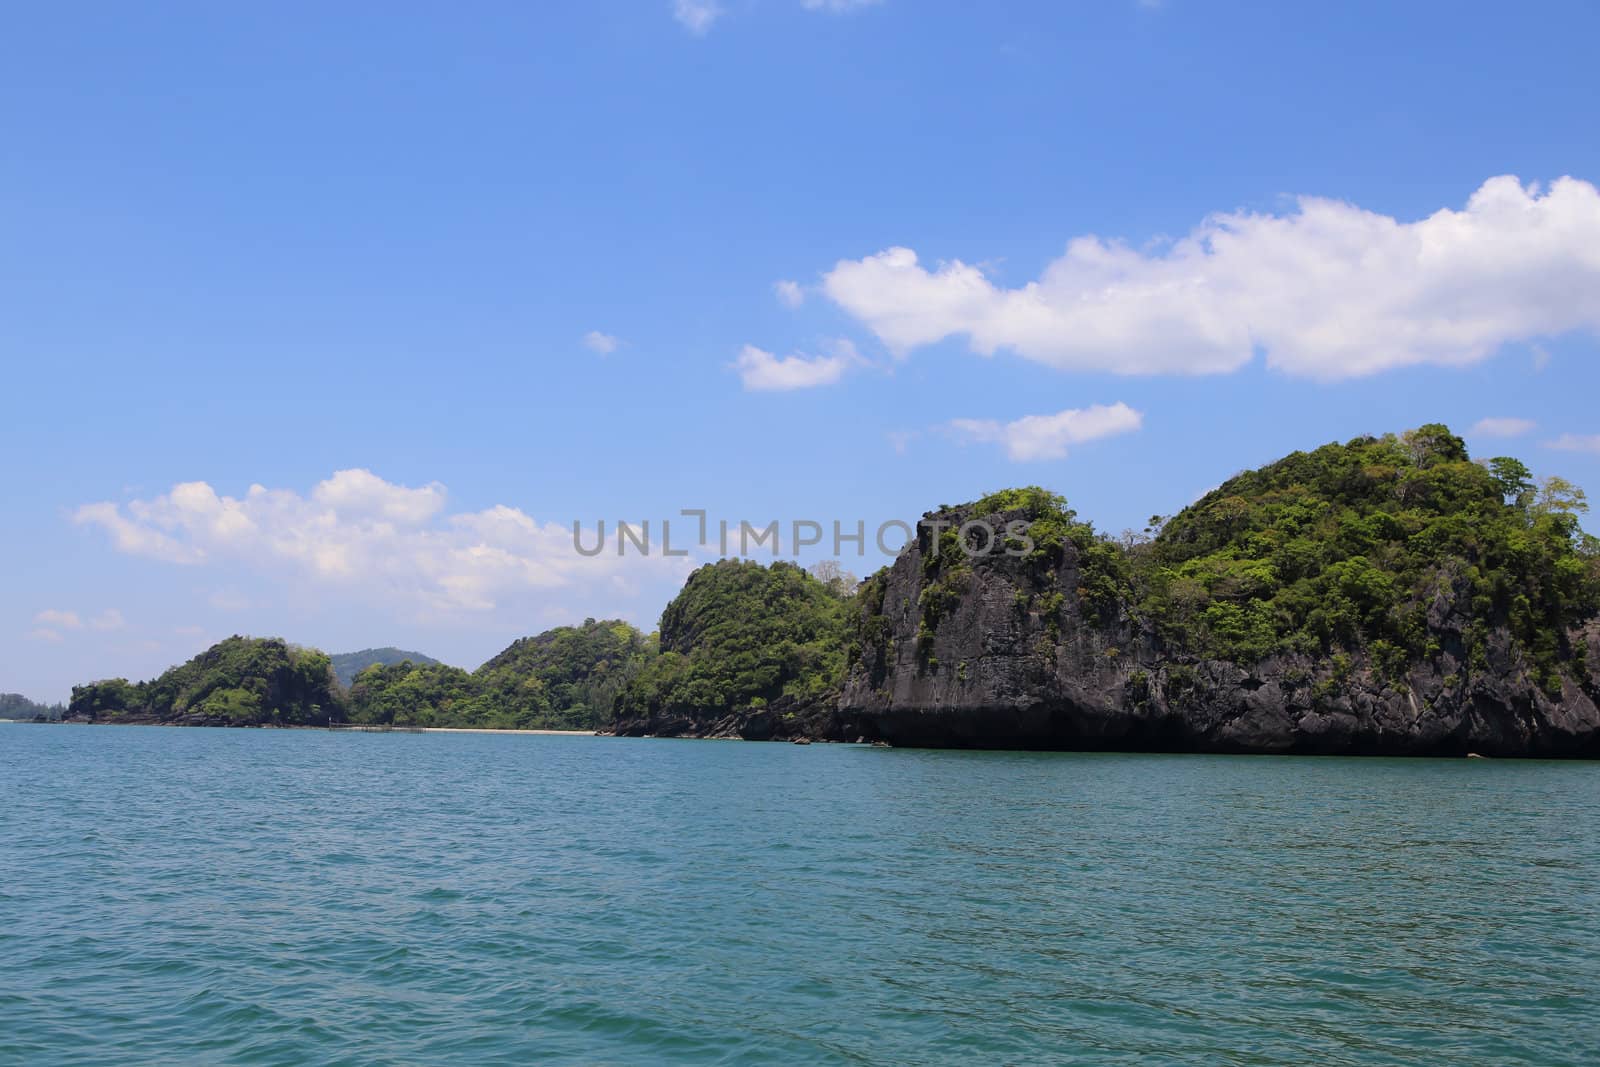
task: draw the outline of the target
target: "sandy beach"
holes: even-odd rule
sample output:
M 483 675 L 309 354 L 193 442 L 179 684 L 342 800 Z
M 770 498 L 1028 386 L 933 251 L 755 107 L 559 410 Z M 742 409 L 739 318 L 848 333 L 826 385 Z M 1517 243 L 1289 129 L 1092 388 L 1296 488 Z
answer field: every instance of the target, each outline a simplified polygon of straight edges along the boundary
M 590 730 L 519 729 L 449 727 L 441 728 L 424 728 L 405 728 L 409 732 L 450 733 L 499 734 L 552 735 L 565 736 L 601 736 Z

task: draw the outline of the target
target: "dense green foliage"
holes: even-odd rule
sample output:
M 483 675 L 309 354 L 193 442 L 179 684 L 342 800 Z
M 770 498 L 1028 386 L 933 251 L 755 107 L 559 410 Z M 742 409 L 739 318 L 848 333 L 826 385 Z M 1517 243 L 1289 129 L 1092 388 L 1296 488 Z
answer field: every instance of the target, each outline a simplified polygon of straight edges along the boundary
M 350 717 L 354 722 L 480 728 L 551 729 L 596 729 L 608 721 L 616 693 L 643 668 L 653 649 L 652 640 L 625 622 L 588 620 L 580 627 L 561 627 L 516 642 L 471 674 L 458 668 L 435 663 L 376 664 L 360 672 L 350 689 Z
M 1121 543 L 1096 534 L 1051 493 L 1035 488 L 999 492 L 972 505 L 974 515 L 1020 510 L 1027 515 L 1034 556 L 1047 560 L 1069 540 L 1078 550 L 1080 600 L 1088 615 L 1121 613 L 1152 625 L 1169 649 L 1246 662 L 1284 651 L 1329 657 L 1363 650 L 1380 667 L 1396 669 L 1436 652 L 1427 629 L 1428 611 L 1438 598 L 1468 614 L 1468 655 L 1480 663 L 1490 627 L 1505 627 L 1548 689 L 1556 687 L 1568 629 L 1600 610 L 1600 542 L 1580 531 L 1577 515 L 1588 507 L 1581 490 L 1557 478 L 1536 485 L 1525 465 L 1506 456 L 1475 464 L 1460 439 L 1438 424 L 1404 434 L 1362 438 L 1291 455 L 1271 465 L 1237 475 L 1170 520 L 1152 519 L 1153 539 L 1129 536 Z
M 154 680 L 135 684 L 121 678 L 74 687 L 68 714 L 102 721 L 199 719 L 238 725 L 318 725 L 338 715 L 340 702 L 327 654 L 295 647 L 280 640 L 236 636 L 226 639 L 182 665 L 170 669 Z
M 486 697 L 514 710 L 522 719 L 538 719 L 554 724 L 554 728 L 597 728 L 609 720 L 616 696 L 647 664 L 656 652 L 655 639 L 616 619 L 598 622 L 590 618 L 580 627 L 561 627 L 517 641 L 477 670 L 476 675 Z
M 422 654 L 393 647 L 363 649 L 357 652 L 334 654 L 330 657 L 335 676 L 341 686 L 348 690 L 359 673 L 366 668 L 375 664 L 392 665 L 407 662 L 420 665 L 437 664 L 438 660 Z
M 1079 571 L 1078 594 L 1087 614 L 1097 618 L 1108 619 L 1122 606 L 1131 578 L 1131 565 L 1123 546 L 1097 533 L 1091 523 L 1080 520 L 1061 495 L 1033 486 L 991 493 L 971 506 L 973 515 L 989 516 L 1020 512 L 1027 523 L 1025 539 L 1006 537 L 1003 546 L 1018 551 L 1027 550 L 1030 559 L 1056 565 L 1070 543 L 1075 550 Z
M 1537 492 L 1520 462 L 1502 458 L 1483 466 L 1470 460 L 1464 443 L 1442 426 L 1430 425 L 1401 436 L 1368 437 L 1292 455 L 1263 469 L 1238 475 L 1168 522 L 1154 542 L 1144 605 L 1168 639 L 1232 658 L 1253 659 L 1282 649 L 1317 654 L 1364 649 L 1379 661 L 1397 665 L 1429 655 L 1426 614 L 1438 594 L 1468 607 L 1473 646 L 1467 652 L 1480 658 L 1488 627 L 1506 627 L 1550 686 L 1568 629 L 1600 609 L 1600 582 L 1594 540 L 1580 531 L 1576 512 L 1585 507 L 1581 492 L 1555 478 Z
M 367 724 L 390 724 L 416 726 L 501 726 L 498 722 L 488 723 L 485 707 L 477 701 L 480 694 L 473 676 L 463 669 L 439 663 L 419 664 L 403 661 L 396 664 L 373 664 L 358 674 L 349 691 L 347 716 L 351 722 Z
M 1348 668 L 1355 654 L 1389 675 L 1440 653 L 1443 635 L 1463 632 L 1460 654 L 1472 669 L 1486 669 L 1492 631 L 1508 635 L 1547 691 L 1556 692 L 1564 670 L 1582 676 L 1583 660 L 1566 646 L 1570 629 L 1600 612 L 1600 544 L 1578 527 L 1587 503 L 1581 490 L 1557 478 L 1535 482 L 1527 467 L 1509 456 L 1475 464 L 1458 436 L 1432 424 L 1409 433 L 1330 444 L 1236 476 L 1169 520 L 1153 517 L 1145 534 L 1108 538 L 1075 515 L 1061 496 L 1037 487 L 1009 489 L 940 513 L 951 525 L 923 531 L 917 650 L 924 668 L 934 668 L 934 632 L 973 586 L 974 559 L 961 543 L 960 518 L 999 520 L 995 548 L 1015 571 L 1017 611 L 1043 619 L 1047 647 L 1077 615 L 1090 624 L 1138 628 L 1177 656 L 1249 661 L 1295 652 Z M 233 637 L 149 683 L 117 679 L 74 688 L 69 715 L 112 721 L 193 720 L 252 724 L 311 724 L 344 717 L 356 722 L 470 727 L 595 729 L 618 717 L 682 715 L 703 719 L 785 698 L 824 703 L 839 687 L 848 661 L 874 647 L 876 670 L 886 670 L 892 641 L 882 610 L 889 575 L 882 571 L 859 587 L 835 567 L 820 580 L 796 566 L 726 560 L 696 570 L 662 615 L 659 643 L 623 622 L 591 620 L 518 641 L 473 673 L 384 648 L 338 657 L 374 661 L 353 678 L 347 698 L 335 685 L 329 656 L 275 641 Z
M 762 706 L 785 694 L 803 701 L 824 697 L 838 686 L 843 676 L 851 597 L 839 583 L 823 582 L 792 563 L 778 562 L 769 567 L 751 562 L 726 560 L 697 569 L 661 616 L 660 655 L 620 694 L 618 714 L 679 713 L 705 718 L 746 706 Z
M 62 704 L 47 705 L 35 702 L 20 694 L 10 693 L 0 693 L 0 719 L 28 720 L 41 718 L 46 719 L 60 719 L 66 708 Z

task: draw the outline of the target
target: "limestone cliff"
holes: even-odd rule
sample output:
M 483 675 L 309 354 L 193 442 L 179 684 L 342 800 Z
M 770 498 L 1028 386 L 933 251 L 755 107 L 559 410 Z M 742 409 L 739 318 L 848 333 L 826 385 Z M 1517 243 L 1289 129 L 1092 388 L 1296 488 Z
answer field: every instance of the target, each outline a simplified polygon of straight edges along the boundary
M 933 746 L 1409 755 L 1600 756 L 1600 708 L 1580 662 L 1570 664 L 1554 694 L 1535 681 L 1530 665 L 1504 627 L 1490 628 L 1477 668 L 1466 651 L 1475 620 L 1463 582 L 1445 583 L 1426 607 L 1427 641 L 1434 654 L 1399 671 L 1380 667 L 1365 653 L 1334 657 L 1287 653 L 1244 664 L 1186 654 L 1161 637 L 1154 622 L 1137 620 L 1126 604 L 1104 613 L 1085 609 L 1080 549 L 1069 540 L 1052 562 L 994 554 L 967 560 L 951 575 L 925 524 L 917 541 L 862 591 L 861 645 L 831 721 L 847 721 L 859 735 L 900 745 Z M 1569 634 L 1573 654 L 1600 677 L 1600 625 Z M 999 527 L 1019 514 L 976 516 L 959 510 L 927 516 L 947 525 L 982 516 Z M 942 607 L 929 625 L 930 600 Z

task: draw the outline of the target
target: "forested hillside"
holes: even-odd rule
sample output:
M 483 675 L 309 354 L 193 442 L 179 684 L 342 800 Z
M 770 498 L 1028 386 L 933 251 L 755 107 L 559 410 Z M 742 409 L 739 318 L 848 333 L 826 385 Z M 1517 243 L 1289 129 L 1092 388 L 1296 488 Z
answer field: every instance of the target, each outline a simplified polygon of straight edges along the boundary
M 843 677 L 853 595 L 836 582 L 820 580 L 794 564 L 780 562 L 767 566 L 752 562 L 726 560 L 697 569 L 661 616 L 660 655 L 621 693 L 616 710 L 617 729 L 632 733 L 692 730 L 698 725 L 712 724 L 737 709 L 761 709 L 781 699 L 802 706 L 827 702 L 836 694 Z
M 119 678 L 74 687 L 68 710 L 68 718 L 98 722 L 164 722 L 203 725 L 322 725 L 341 714 L 341 701 L 326 653 L 290 645 L 278 638 L 259 639 L 235 635 L 150 681 L 135 683 Z
M 350 689 L 350 718 L 354 722 L 492 728 L 599 729 L 609 721 L 614 694 L 642 669 L 654 650 L 653 640 L 625 622 L 587 620 L 578 627 L 561 627 L 517 641 L 473 673 L 441 664 L 374 665 L 358 674 Z

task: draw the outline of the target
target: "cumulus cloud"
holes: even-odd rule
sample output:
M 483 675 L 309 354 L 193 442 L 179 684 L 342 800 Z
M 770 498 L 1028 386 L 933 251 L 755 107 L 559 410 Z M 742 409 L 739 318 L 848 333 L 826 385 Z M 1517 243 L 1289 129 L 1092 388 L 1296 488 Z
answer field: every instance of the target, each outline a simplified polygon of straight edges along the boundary
M 1303 196 L 1288 214 L 1229 213 L 1212 216 L 1184 237 L 1150 253 L 1094 236 L 1076 237 L 1038 279 L 1015 289 L 996 285 L 981 267 L 954 260 L 925 267 L 912 249 L 897 247 L 857 260 L 842 260 L 824 276 L 823 290 L 899 355 L 959 335 L 983 356 L 1005 349 L 1059 369 L 1140 375 L 1228 373 L 1245 366 L 1261 348 L 1269 366 L 1288 374 L 1324 380 L 1352 378 L 1410 365 L 1466 365 L 1486 359 L 1506 343 L 1582 330 L 1600 332 L 1600 190 L 1588 182 L 1563 177 L 1545 190 L 1505 175 L 1485 182 L 1459 211 L 1446 208 L 1409 223 L 1342 202 Z
M 62 609 L 47 609 L 37 612 L 33 619 L 35 627 L 28 635 L 35 639 L 56 642 L 64 639 L 63 631 L 80 631 L 86 628 L 98 631 L 108 631 L 120 629 L 126 624 L 121 612 L 114 608 L 108 608 L 86 621 L 77 611 Z
M 1546 442 L 1546 447 L 1564 451 L 1600 453 L 1600 434 L 1583 435 L 1581 434 L 1565 433 L 1553 440 Z
M 1083 409 L 1070 409 L 1049 415 L 1031 415 L 1006 423 L 990 420 L 964 418 L 951 421 L 947 427 L 959 436 L 970 441 L 1003 445 L 1009 458 L 1015 461 L 1025 461 L 1066 458 L 1070 445 L 1135 431 L 1142 427 L 1143 414 L 1121 402 L 1110 405 L 1096 405 Z
M 1470 433 L 1479 436 L 1502 438 L 1508 438 L 1522 436 L 1537 428 L 1537 423 L 1529 419 L 1513 417 L 1486 417 L 1475 423 L 1471 428 Z
M 313 499 L 345 517 L 368 517 L 404 523 L 419 523 L 432 517 L 445 507 L 446 491 L 437 481 L 416 489 L 391 484 L 366 469 L 350 469 L 337 472 L 314 488 Z M 202 483 L 206 507 L 215 507 L 216 494 Z M 180 485 L 174 492 L 188 488 Z
M 713 24 L 723 13 L 722 8 L 710 0 L 674 0 L 673 13 L 674 18 L 691 33 L 698 36 L 707 33 Z
M 779 301 L 785 306 L 792 309 L 799 307 L 804 303 L 805 293 L 802 287 L 796 282 L 792 280 L 780 280 L 774 283 L 774 291 Z
M 616 336 L 607 334 L 597 330 L 591 330 L 584 335 L 583 344 L 592 351 L 601 355 L 607 355 L 615 351 L 620 346 L 620 340 Z
M 810 388 L 836 383 L 850 366 L 862 360 L 849 340 L 840 339 L 829 343 L 833 354 L 821 356 L 795 355 L 781 357 L 752 345 L 745 345 L 733 365 L 747 391 L 783 391 Z
M 537 521 L 517 508 L 500 505 L 479 511 L 445 514 L 445 487 L 436 484 L 415 488 L 390 483 L 367 470 L 344 470 L 319 483 L 307 494 L 253 484 L 242 497 L 221 495 L 205 482 L 182 483 L 155 499 L 83 505 L 74 514 L 79 524 L 104 530 L 121 552 L 182 564 L 232 564 L 269 572 L 290 572 L 314 584 L 361 596 L 405 603 L 429 612 L 485 612 L 518 595 L 597 585 L 617 590 L 634 567 L 645 566 L 675 573 L 688 568 L 684 557 L 618 555 L 613 547 L 590 557 L 577 552 L 570 524 Z M 213 605 L 225 610 L 241 606 L 235 594 L 225 590 L 213 596 Z M 585 549 L 595 546 L 595 524 L 585 524 Z M 608 526 L 608 545 L 615 546 L 615 529 Z
M 126 513 L 115 503 L 103 502 L 81 506 L 73 516 L 78 523 L 99 525 L 109 534 L 118 550 L 130 554 L 151 557 L 175 563 L 197 563 L 200 557 L 193 549 L 179 542 L 150 523 L 148 514 L 149 504 L 138 500 L 129 503 L 129 509 Z

